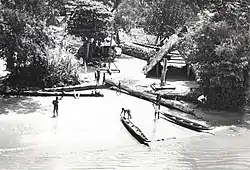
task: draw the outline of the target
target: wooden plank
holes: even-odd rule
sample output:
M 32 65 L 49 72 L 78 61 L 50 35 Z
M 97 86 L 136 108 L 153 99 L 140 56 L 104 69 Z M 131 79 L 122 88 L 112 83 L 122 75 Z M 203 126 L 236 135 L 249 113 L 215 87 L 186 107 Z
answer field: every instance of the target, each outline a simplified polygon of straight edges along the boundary
M 153 58 L 148 65 L 146 65 L 143 69 L 144 74 L 146 74 L 151 70 L 152 70 L 155 65 L 159 62 L 161 61 L 164 56 L 165 55 L 170 52 L 171 49 L 172 51 L 173 46 L 178 43 L 181 39 L 184 39 L 182 38 L 177 36 L 177 34 L 173 34 L 169 39 L 156 54 Z
M 177 64 L 186 64 L 186 62 L 185 61 L 175 60 L 169 60 L 168 63 Z

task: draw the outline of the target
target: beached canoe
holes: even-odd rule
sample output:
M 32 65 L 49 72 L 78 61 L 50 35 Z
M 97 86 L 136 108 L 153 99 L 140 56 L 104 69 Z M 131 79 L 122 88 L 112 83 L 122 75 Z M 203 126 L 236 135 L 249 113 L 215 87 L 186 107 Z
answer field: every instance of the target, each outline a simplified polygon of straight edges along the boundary
M 128 131 L 138 142 L 147 146 L 149 146 L 148 142 L 150 141 L 147 138 L 140 129 L 136 126 L 128 119 L 122 116 L 121 115 L 121 119 L 120 117 L 122 123 Z
M 166 120 L 181 126 L 184 127 L 185 127 L 192 130 L 200 132 L 203 130 L 211 130 L 211 128 L 197 123 L 191 121 L 180 117 L 171 115 L 163 112 L 160 113 L 164 116 L 166 117 L 160 117 Z

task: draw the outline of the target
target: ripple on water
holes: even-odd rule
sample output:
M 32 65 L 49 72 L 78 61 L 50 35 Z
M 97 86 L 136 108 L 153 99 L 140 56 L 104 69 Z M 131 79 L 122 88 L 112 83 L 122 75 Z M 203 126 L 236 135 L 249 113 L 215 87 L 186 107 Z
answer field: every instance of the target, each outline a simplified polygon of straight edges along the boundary
M 0 169 L 58 169 L 58 170 L 79 168 L 80 169 L 176 169 L 241 169 L 247 169 L 250 165 L 250 133 L 248 128 L 237 125 L 218 127 L 211 131 L 216 135 L 202 134 L 191 131 L 162 120 L 153 123 L 153 111 L 152 104 L 141 100 L 124 95 L 116 96 L 115 92 L 103 91 L 107 97 L 95 99 L 93 98 L 83 98 L 76 100 L 72 98 L 64 98 L 60 103 L 60 117 L 57 119 L 50 119 L 51 115 L 51 104 L 52 98 L 36 98 L 32 101 L 39 101 L 40 112 L 36 112 L 26 115 L 1 115 L 0 120 Z M 131 108 L 133 120 L 143 131 L 150 139 L 155 140 L 164 138 L 169 140 L 150 143 L 150 148 L 144 146 L 135 141 L 122 125 L 119 119 L 120 109 L 123 107 Z

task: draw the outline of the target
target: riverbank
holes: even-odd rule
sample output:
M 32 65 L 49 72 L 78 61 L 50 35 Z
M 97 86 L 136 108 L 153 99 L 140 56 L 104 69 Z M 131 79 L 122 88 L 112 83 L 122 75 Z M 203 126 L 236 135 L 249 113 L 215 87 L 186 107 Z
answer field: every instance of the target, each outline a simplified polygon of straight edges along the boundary
M 123 55 L 120 57 L 115 59 L 114 64 L 111 64 L 111 68 L 116 68 L 120 69 L 120 73 L 113 73 L 110 75 L 106 73 L 106 78 L 110 79 L 114 79 L 121 82 L 123 84 L 133 88 L 133 89 L 145 92 L 151 94 L 156 94 L 151 87 L 152 84 L 159 84 L 161 80 L 152 78 L 146 78 L 142 71 L 143 65 L 145 67 L 146 61 L 139 59 L 127 55 Z M 227 111 L 213 110 L 209 110 L 198 107 L 195 103 L 187 102 L 182 100 L 191 93 L 190 89 L 198 87 L 196 83 L 191 81 L 176 81 L 167 81 L 166 84 L 167 90 L 160 90 L 156 92 L 164 96 L 164 94 L 168 96 L 172 96 L 174 100 L 175 99 L 180 101 L 182 105 L 187 107 L 193 109 L 195 117 L 192 114 L 190 118 L 196 118 L 200 119 L 201 118 L 205 121 L 211 122 L 216 122 L 216 117 L 218 116 L 222 118 L 227 117 L 228 113 Z M 81 82 L 80 86 L 88 86 L 89 84 L 94 85 L 96 84 L 95 80 L 94 71 L 97 70 L 93 67 L 88 67 L 87 70 L 82 67 L 79 75 Z M 236 117 L 241 113 L 235 113 L 231 112 L 232 117 Z M 88 90 L 83 88 L 84 89 L 79 88 L 79 90 Z M 181 114 L 176 112 L 175 114 Z M 195 99 L 195 96 L 192 98 Z
M 185 96 L 192 95 L 193 91 L 190 89 L 199 87 L 196 83 L 192 81 L 177 81 L 171 80 L 173 81 L 167 81 L 166 86 L 170 88 L 167 90 L 158 91 L 157 93 L 161 93 L 164 97 L 164 94 L 175 96 L 184 96 L 183 98 L 177 98 L 183 105 L 195 110 L 194 111 L 195 117 L 192 115 L 185 115 L 192 119 L 201 119 L 207 122 L 212 125 L 218 125 L 218 122 L 228 122 L 229 119 L 231 123 L 238 122 L 246 116 L 248 117 L 249 115 L 245 115 L 246 112 L 231 112 L 227 111 L 219 110 L 206 109 L 197 105 L 197 102 L 182 101 L 185 97 Z M 107 78 L 114 79 L 121 82 L 123 84 L 132 88 L 136 90 L 145 92 L 152 93 L 153 91 L 150 85 L 155 84 L 159 84 L 161 80 L 152 78 L 146 78 L 142 71 L 143 65 L 145 67 L 146 61 L 139 59 L 127 55 L 123 55 L 119 58 L 116 58 L 114 62 L 116 66 L 120 69 L 120 73 L 114 73 L 111 75 L 107 75 Z M 197 93 L 191 98 L 195 101 L 200 94 Z M 183 113 L 179 113 L 174 111 L 173 110 L 174 114 L 183 116 Z M 174 87 L 174 90 L 170 89 Z M 248 106 L 245 107 L 248 108 Z M 245 109 L 248 110 L 250 109 Z

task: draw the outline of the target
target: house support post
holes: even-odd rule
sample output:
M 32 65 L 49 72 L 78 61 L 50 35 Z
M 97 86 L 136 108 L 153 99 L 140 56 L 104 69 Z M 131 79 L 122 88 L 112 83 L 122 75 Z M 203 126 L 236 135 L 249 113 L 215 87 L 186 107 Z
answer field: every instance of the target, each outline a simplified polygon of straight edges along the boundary
M 167 67 L 167 58 L 163 58 L 163 62 L 164 62 L 161 76 L 161 81 L 160 85 L 163 86 L 165 85 L 166 81 Z

